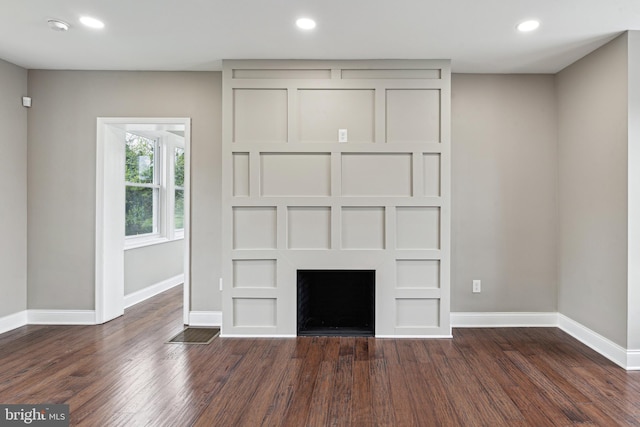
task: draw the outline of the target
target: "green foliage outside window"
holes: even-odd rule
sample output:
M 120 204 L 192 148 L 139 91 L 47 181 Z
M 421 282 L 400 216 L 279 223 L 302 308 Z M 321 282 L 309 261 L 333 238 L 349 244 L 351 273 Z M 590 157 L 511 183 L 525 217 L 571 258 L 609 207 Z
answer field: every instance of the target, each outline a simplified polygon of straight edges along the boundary
M 125 226 L 125 236 L 153 233 L 154 229 L 154 194 L 157 190 L 153 188 L 130 186 L 126 186 Z M 154 184 L 154 164 L 155 144 L 153 140 L 129 133 L 125 134 L 126 145 L 125 181 L 129 183 Z
M 174 215 L 175 225 L 175 229 L 184 229 L 184 190 L 175 190 L 175 208 Z
M 185 170 L 184 165 L 185 157 L 183 148 L 176 148 L 175 151 L 175 194 L 174 221 L 175 225 L 175 229 L 184 229 L 184 176 Z
M 154 189 L 142 187 L 126 187 L 126 194 L 125 230 L 126 236 L 130 236 L 144 234 L 148 234 L 153 232 L 153 196 Z
M 175 187 L 184 187 L 184 166 L 185 158 L 184 149 L 180 148 L 175 148 Z

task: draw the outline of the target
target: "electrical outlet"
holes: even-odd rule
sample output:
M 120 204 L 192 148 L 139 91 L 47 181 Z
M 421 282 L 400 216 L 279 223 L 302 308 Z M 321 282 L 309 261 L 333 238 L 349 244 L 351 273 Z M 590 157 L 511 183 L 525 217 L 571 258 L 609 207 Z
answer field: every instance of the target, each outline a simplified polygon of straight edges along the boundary
M 348 142 L 348 130 L 346 129 L 339 129 L 338 132 L 338 140 L 339 142 L 344 143 Z
M 480 293 L 481 291 L 481 280 L 476 280 L 473 280 L 472 291 L 474 293 Z

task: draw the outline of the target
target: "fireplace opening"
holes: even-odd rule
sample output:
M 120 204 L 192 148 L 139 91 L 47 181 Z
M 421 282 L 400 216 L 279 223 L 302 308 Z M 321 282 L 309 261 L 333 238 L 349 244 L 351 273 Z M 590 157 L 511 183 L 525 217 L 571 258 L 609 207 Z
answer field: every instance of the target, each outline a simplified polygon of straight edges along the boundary
M 297 270 L 297 336 L 375 336 L 375 270 Z

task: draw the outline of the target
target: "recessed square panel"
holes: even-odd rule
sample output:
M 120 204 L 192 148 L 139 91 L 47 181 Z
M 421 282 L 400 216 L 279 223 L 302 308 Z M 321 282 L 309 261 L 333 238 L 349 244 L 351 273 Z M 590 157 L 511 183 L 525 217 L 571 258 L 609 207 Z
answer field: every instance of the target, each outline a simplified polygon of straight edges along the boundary
M 233 122 L 233 142 L 286 142 L 288 137 L 288 98 L 286 89 L 234 89 Z
M 277 244 L 276 235 L 277 223 L 275 207 L 233 207 L 233 249 L 275 249 Z
M 276 268 L 277 264 L 275 259 L 260 259 L 248 260 L 233 260 L 233 288 L 276 288 Z
M 396 327 L 438 327 L 440 323 L 439 318 L 439 300 L 435 299 L 396 299 Z
M 386 138 L 387 142 L 440 142 L 440 89 L 400 89 L 386 90 L 386 105 L 387 133 Z
M 330 249 L 331 241 L 331 209 L 328 207 L 288 207 L 288 249 Z
M 418 289 L 439 288 L 440 278 L 440 260 L 396 260 L 396 271 L 397 275 L 396 284 L 396 288 L 411 288 Z
M 273 327 L 277 325 L 276 299 L 272 298 L 233 298 L 233 324 L 237 327 Z
M 440 154 L 436 153 L 432 154 L 423 154 L 423 177 L 424 195 L 430 197 L 439 197 L 441 194 L 441 168 L 440 164 L 441 158 Z
M 391 196 L 406 197 L 412 195 L 412 155 L 408 153 L 344 153 L 342 157 L 342 196 Z
M 441 69 L 343 69 L 341 75 L 342 79 L 441 79 Z
M 440 207 L 398 207 L 396 211 L 396 240 L 398 249 L 440 249 Z
M 233 72 L 233 78 L 236 79 L 331 79 L 331 69 L 235 69 Z
M 342 249 L 385 249 L 385 216 L 384 208 L 380 207 L 342 207 Z
M 233 195 L 237 197 L 244 197 L 249 196 L 249 153 L 233 153 Z
M 320 89 L 306 90 L 298 90 L 300 137 L 300 142 L 338 142 L 338 129 L 347 129 L 348 142 L 374 142 L 374 90 L 333 89 L 329 90 Z
M 261 196 L 329 196 L 331 192 L 331 157 L 329 153 L 261 153 Z

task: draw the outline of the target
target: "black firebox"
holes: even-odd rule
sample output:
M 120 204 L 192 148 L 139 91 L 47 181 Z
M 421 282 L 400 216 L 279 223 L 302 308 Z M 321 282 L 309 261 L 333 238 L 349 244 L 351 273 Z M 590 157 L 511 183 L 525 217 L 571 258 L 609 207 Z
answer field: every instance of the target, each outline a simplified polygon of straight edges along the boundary
M 375 336 L 375 270 L 297 270 L 297 335 L 302 336 Z

